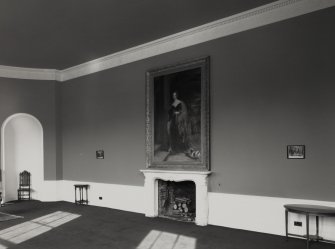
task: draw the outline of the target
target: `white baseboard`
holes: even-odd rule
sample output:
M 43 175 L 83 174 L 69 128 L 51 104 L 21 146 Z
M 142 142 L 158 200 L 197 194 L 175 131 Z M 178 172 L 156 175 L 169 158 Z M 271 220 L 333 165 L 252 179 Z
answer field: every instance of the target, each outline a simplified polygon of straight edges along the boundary
M 53 181 L 45 180 L 40 183 L 39 182 L 38 190 L 32 187 L 31 190 L 31 199 L 34 200 L 42 201 L 47 202 L 54 201 L 58 201 L 62 200 L 58 198 L 57 190 L 58 182 L 59 181 L 51 180 Z M 2 184 L 0 180 L 0 185 Z M 3 191 L 1 188 L 0 191 Z
M 59 201 L 57 193 L 57 187 L 58 181 L 52 181 L 44 180 L 39 187 L 39 190 L 35 197 L 34 193 L 32 193 L 32 198 L 35 199 L 35 198 L 41 201 L 47 201 L 45 202 L 52 201 Z
M 216 193 L 209 193 L 209 224 L 247 230 L 278 235 L 285 235 L 285 210 L 283 206 L 286 204 L 306 204 L 330 206 L 335 207 L 335 202 L 329 202 L 287 198 L 269 197 Z M 305 216 L 291 213 L 289 213 L 289 232 L 302 235 L 305 234 L 306 228 Z M 325 217 L 327 218 L 320 217 L 320 235 L 327 239 L 335 240 L 334 227 L 335 229 L 335 218 Z M 311 216 L 310 223 L 310 232 L 311 234 L 315 233 L 315 218 Z M 293 225 L 294 221 L 301 221 L 303 225 L 302 227 L 296 227 Z
M 329 202 L 288 198 L 268 197 L 219 193 L 211 193 L 209 195 L 209 224 L 214 225 L 265 233 L 277 235 L 285 235 L 285 213 L 283 205 L 288 204 L 309 204 L 329 206 L 335 207 L 335 202 Z M 74 184 L 89 184 L 88 197 L 90 205 L 105 207 L 144 214 L 145 207 L 144 198 L 145 194 L 144 187 L 140 186 L 121 185 L 89 182 L 83 182 L 63 180 L 57 182 L 58 200 L 74 202 L 75 198 L 74 193 Z M 326 239 L 335 240 L 335 218 L 327 218 L 320 217 L 320 235 Z M 305 234 L 305 216 L 289 213 L 289 232 L 299 234 Z M 312 217 L 310 221 L 310 228 L 311 234 L 315 232 L 315 218 Z M 303 227 L 294 227 L 293 221 L 302 221 Z M 99 200 L 100 195 L 103 199 Z
M 127 211 L 139 213 L 144 213 L 144 187 L 126 185 L 108 184 L 103 183 L 83 182 L 62 180 L 58 182 L 58 198 L 65 201 L 74 202 L 75 200 L 74 184 L 89 184 L 88 195 L 89 204 L 91 205 L 105 207 Z M 99 197 L 102 197 L 102 200 L 99 200 Z

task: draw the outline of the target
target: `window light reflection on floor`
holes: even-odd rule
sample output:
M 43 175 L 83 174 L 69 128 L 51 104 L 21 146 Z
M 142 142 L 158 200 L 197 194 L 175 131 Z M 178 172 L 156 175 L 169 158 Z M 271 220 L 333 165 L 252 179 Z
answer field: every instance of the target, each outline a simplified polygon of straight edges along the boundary
M 195 249 L 196 247 L 196 238 L 165 232 L 154 230 L 153 230 L 149 232 L 149 233 L 142 241 L 138 247 L 135 249 Z
M 63 224 L 64 224 L 81 216 L 79 215 L 61 211 L 58 211 L 53 213 L 16 225 L 0 231 L 0 243 L 7 242 L 10 244 L 18 244 L 35 237 Z M 0 244 L 0 249 L 6 249 L 8 246 Z

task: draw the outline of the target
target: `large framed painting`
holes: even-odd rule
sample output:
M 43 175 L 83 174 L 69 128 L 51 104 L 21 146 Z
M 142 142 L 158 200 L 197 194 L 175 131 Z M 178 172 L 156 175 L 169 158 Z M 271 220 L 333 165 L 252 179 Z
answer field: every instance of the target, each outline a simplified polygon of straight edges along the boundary
M 175 169 L 206 170 L 210 170 L 209 159 L 209 57 L 204 57 L 148 71 L 146 75 L 146 163 L 148 168 Z

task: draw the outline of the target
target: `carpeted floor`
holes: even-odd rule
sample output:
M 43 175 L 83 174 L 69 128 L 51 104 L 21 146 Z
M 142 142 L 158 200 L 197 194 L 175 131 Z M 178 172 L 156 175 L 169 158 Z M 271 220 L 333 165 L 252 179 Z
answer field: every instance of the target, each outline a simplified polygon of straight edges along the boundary
M 211 226 L 201 227 L 193 224 L 158 218 L 146 218 L 143 214 L 139 214 L 92 206 L 80 206 L 66 202 L 56 202 L 44 203 L 36 201 L 25 201 L 2 207 L 1 211 L 7 213 L 24 217 L 25 218 L 0 222 L 0 248 L 45 249 L 49 248 L 76 249 L 171 249 L 297 249 L 306 249 L 306 244 L 305 240 L 291 238 L 286 242 L 284 237 L 221 227 Z M 335 245 L 322 243 L 314 243 L 310 249 L 334 249 Z
M 0 222 L 2 221 L 6 221 L 20 218 L 24 218 L 22 216 L 18 216 L 5 213 L 0 212 Z

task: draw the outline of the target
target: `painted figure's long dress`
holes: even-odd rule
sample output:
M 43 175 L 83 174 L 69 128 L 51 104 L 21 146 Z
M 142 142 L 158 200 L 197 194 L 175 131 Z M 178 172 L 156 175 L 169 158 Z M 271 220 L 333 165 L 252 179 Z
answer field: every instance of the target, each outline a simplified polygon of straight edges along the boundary
M 172 105 L 169 111 L 169 119 L 170 125 L 169 130 L 170 144 L 170 148 L 173 153 L 185 152 L 188 150 L 189 146 L 189 136 L 188 117 L 187 108 L 184 102 L 180 101 L 176 106 Z

